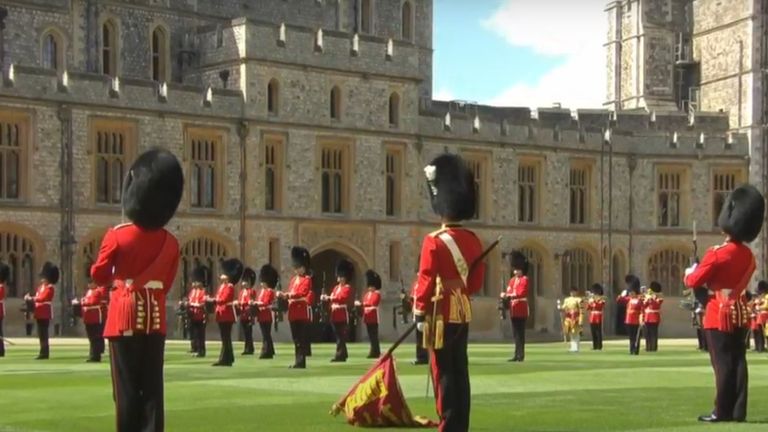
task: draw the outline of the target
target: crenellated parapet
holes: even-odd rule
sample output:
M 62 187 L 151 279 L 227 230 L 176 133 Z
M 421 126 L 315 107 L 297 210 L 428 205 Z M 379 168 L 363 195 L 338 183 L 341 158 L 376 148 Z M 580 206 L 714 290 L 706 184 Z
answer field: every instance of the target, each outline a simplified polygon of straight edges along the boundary
M 466 141 L 499 143 L 503 145 L 528 145 L 551 149 L 564 148 L 599 151 L 608 136 L 614 152 L 638 154 L 713 156 L 717 155 L 748 156 L 748 144 L 746 135 L 730 131 L 727 113 L 711 113 L 706 112 L 686 113 L 677 111 L 651 112 L 637 110 L 613 112 L 607 110 L 591 109 L 539 108 L 534 111 L 528 108 L 508 107 L 493 107 L 457 101 L 448 102 L 422 100 L 420 108 L 419 130 L 422 136 Z

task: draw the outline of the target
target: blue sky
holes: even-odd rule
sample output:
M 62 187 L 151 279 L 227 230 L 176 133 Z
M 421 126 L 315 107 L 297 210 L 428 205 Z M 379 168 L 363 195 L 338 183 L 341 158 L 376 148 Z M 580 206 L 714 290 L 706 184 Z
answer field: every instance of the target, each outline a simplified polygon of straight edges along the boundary
M 496 105 L 521 106 L 551 106 L 554 102 L 570 108 L 585 108 L 600 107 L 605 95 L 604 43 L 607 20 L 603 12 L 606 0 L 434 0 L 434 91 L 436 99 L 457 99 Z

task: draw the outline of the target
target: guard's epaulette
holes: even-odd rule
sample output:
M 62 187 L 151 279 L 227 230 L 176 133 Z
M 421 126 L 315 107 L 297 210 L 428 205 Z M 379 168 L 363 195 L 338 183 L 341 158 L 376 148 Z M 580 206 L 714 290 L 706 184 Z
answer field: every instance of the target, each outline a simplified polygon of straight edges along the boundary
M 114 227 L 113 226 L 113 230 L 117 230 L 131 225 L 133 224 L 129 222 L 127 223 L 123 223 L 118 225 Z
M 441 228 L 433 232 L 428 235 L 430 237 L 436 237 L 443 232 L 445 232 L 447 229 L 445 227 L 441 227 Z
M 711 250 L 717 250 L 721 248 L 726 246 L 728 243 L 729 242 L 725 242 L 725 243 L 718 245 L 712 247 Z

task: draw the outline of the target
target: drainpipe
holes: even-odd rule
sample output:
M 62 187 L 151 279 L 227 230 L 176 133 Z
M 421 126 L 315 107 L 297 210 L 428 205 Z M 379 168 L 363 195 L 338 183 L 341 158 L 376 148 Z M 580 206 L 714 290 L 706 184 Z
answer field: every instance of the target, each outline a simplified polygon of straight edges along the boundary
M 240 260 L 247 260 L 246 253 L 247 249 L 246 224 L 247 200 L 246 192 L 247 176 L 247 139 L 249 135 L 249 124 L 243 119 L 238 125 L 237 131 L 240 142 L 240 203 L 239 207 L 240 217 L 240 230 L 239 234 L 240 242 Z
M 72 175 L 73 171 L 72 126 L 72 109 L 63 105 L 58 108 L 58 117 L 61 127 L 60 166 L 60 263 L 62 277 L 60 284 L 60 314 L 61 318 L 59 332 L 53 332 L 61 335 L 66 331 L 71 317 L 70 309 L 68 306 L 70 299 L 74 298 L 73 257 L 73 248 L 76 243 L 74 239 L 74 215 L 73 184 Z

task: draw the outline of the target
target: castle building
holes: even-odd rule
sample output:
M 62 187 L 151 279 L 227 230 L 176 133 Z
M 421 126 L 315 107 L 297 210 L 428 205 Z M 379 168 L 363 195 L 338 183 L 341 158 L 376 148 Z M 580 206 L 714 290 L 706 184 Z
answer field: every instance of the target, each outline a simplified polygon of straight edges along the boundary
M 671 91 L 664 94 L 649 80 L 678 71 L 671 32 L 669 48 L 662 47 L 649 27 L 659 3 L 677 5 L 678 1 L 622 1 L 609 5 L 620 39 L 607 41 L 609 56 L 619 53 L 621 60 L 608 67 L 618 93 L 609 93 L 610 110 L 502 108 L 432 100 L 432 0 L 6 0 L 0 12 L 0 258 L 12 267 L 6 334 L 22 332 L 21 296 L 35 286 L 39 266 L 48 259 L 62 267 L 56 320 L 65 332 L 68 299 L 83 291 L 85 266 L 95 259 L 104 230 L 121 222 L 120 197 L 124 172 L 138 153 L 155 145 L 169 148 L 182 160 L 187 184 L 178 214 L 168 227 L 181 240 L 182 266 L 168 308 L 185 292 L 189 270 L 200 262 L 217 269 L 219 258 L 237 256 L 254 268 L 271 261 L 286 282 L 290 274 L 290 245 L 302 244 L 311 251 L 316 290 L 332 285 L 335 261 L 345 256 L 355 264 L 357 297 L 362 296 L 364 271 L 374 267 L 384 279 L 381 329 L 387 337 L 396 333 L 389 324 L 401 287 L 410 290 L 422 237 L 439 225 L 429 207 L 422 167 L 442 151 L 461 153 L 469 162 L 477 180 L 479 204 L 475 219 L 468 223 L 487 245 L 501 235 L 501 247 L 490 256 L 484 291 L 473 303 L 472 338 L 490 340 L 508 336 L 509 326 L 498 321 L 497 298 L 510 273 L 502 254 L 520 248 L 530 259 L 532 329 L 551 335 L 559 333 L 554 303 L 574 286 L 583 290 L 595 282 L 604 283 L 610 296 L 620 292 L 627 272 L 661 283 L 666 297 L 680 297 L 682 273 L 692 256 L 691 227 L 696 220 L 701 245 L 720 242 L 715 220 L 726 194 L 749 176 L 755 164 L 753 116 L 742 109 L 743 126 L 735 126 L 731 104 L 710 103 L 679 110 Z M 687 313 L 668 300 L 661 335 L 690 335 L 690 323 Z M 714 51 L 705 31 L 692 43 L 702 54 Z M 740 81 L 725 70 L 722 94 Z M 751 95 L 755 82 L 742 76 L 742 93 Z M 730 61 L 712 52 L 713 62 L 732 68 Z M 702 97 L 710 93 L 701 81 Z

